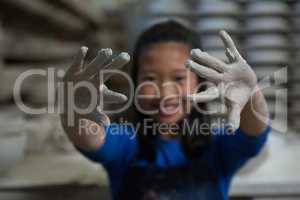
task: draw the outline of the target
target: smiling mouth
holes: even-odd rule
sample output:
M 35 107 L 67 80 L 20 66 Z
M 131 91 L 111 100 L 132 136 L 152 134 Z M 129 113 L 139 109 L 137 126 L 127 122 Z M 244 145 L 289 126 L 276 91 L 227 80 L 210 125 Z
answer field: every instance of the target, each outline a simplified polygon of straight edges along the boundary
M 175 114 L 177 111 L 178 113 L 179 108 L 179 104 L 167 104 L 169 105 L 164 105 L 164 106 L 159 108 L 159 112 L 161 115 L 168 116 Z

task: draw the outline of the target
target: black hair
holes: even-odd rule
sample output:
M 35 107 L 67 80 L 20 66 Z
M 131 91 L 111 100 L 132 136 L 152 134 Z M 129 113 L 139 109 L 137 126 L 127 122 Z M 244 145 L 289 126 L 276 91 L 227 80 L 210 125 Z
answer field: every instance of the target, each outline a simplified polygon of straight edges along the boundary
M 185 44 L 191 49 L 196 48 L 200 48 L 200 41 L 197 33 L 185 26 L 173 20 L 169 20 L 164 22 L 158 23 L 152 26 L 143 32 L 138 39 L 135 45 L 133 53 L 132 66 L 131 73 L 133 80 L 134 84 L 137 85 L 137 78 L 139 67 L 139 58 L 143 50 L 150 46 L 152 44 L 162 42 L 180 42 Z M 183 129 L 188 127 L 182 126 L 183 122 L 179 122 L 182 131 L 187 134 L 180 134 L 180 140 L 184 151 L 187 156 L 192 157 L 201 154 L 204 148 L 208 147 L 210 139 L 210 134 L 205 133 L 205 134 L 198 129 L 194 129 L 190 134 L 188 131 Z M 139 158 L 148 160 L 149 161 L 154 161 L 156 157 L 156 153 L 155 138 L 158 135 L 149 133 L 141 126 L 137 135 L 139 144 Z M 199 120 L 199 123 L 209 123 L 210 120 L 208 116 L 200 113 L 195 110 L 197 109 L 192 109 L 191 113 L 188 116 L 187 120 L 191 125 L 195 119 Z M 141 113 L 134 107 L 133 109 L 135 114 L 134 117 L 134 122 L 143 125 L 143 121 L 148 117 Z M 205 110 L 206 104 L 200 104 L 197 106 L 204 110 Z M 200 88 L 201 91 L 205 88 Z

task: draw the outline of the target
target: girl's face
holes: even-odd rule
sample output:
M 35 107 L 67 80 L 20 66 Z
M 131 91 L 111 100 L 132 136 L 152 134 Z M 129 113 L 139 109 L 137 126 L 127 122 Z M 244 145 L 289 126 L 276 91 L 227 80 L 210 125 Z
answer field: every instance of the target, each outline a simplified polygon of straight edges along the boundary
M 190 56 L 190 48 L 186 44 L 178 42 L 160 42 L 151 45 L 144 50 L 138 60 L 139 68 L 138 75 L 137 100 L 139 108 L 138 108 L 141 112 L 150 116 L 157 122 L 171 124 L 182 120 L 191 109 L 191 103 L 181 98 L 190 93 L 191 93 L 197 89 L 198 80 L 196 75 L 185 67 L 185 62 Z

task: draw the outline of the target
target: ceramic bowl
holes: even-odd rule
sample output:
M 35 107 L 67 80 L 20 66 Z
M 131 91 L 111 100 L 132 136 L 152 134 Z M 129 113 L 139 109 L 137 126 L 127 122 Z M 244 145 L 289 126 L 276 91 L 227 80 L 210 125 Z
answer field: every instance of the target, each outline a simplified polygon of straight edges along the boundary
M 262 1 L 256 1 L 252 2 L 250 1 L 247 7 L 246 14 L 251 15 L 285 15 L 289 13 L 289 8 L 287 4 L 282 1 L 268 1 L 264 0 Z
M 206 0 L 204 1 L 200 1 L 196 8 L 196 11 L 200 13 L 202 15 L 209 15 L 207 16 L 214 15 L 235 15 L 239 13 L 239 6 L 236 2 L 230 1 L 212 1 Z
M 230 32 L 230 31 L 234 32 L 238 31 L 239 27 L 239 22 L 233 18 L 227 17 L 212 17 L 210 18 L 204 18 L 199 20 L 196 24 L 196 29 L 200 32 L 211 32 L 218 33 L 219 31 L 224 29 L 225 30 Z
M 289 62 L 290 60 L 289 54 L 287 51 L 283 50 L 269 49 L 271 50 L 260 49 L 259 50 L 255 50 L 247 51 L 247 58 L 248 62 L 252 63 L 271 64 L 284 64 Z
M 251 35 L 247 37 L 246 36 L 245 43 L 246 48 L 284 48 L 288 47 L 289 43 L 288 39 L 286 36 L 279 34 L 259 34 L 255 35 Z
M 250 32 L 262 32 L 260 31 L 267 32 L 279 32 L 277 31 L 283 32 L 281 31 L 285 32 L 289 30 L 289 26 L 287 21 L 285 18 L 281 17 L 257 17 L 253 18 L 248 18 L 246 21 L 246 30 Z

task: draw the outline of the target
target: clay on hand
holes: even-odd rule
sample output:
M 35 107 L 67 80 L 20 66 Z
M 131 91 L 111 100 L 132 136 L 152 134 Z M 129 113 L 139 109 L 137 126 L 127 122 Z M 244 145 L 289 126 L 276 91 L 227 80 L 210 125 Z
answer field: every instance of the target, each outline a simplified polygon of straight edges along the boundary
M 227 63 L 204 52 L 199 49 L 195 49 L 191 50 L 191 58 L 186 62 L 186 66 L 195 72 L 201 77 L 216 84 L 215 85 L 202 92 L 188 95 L 187 98 L 192 101 L 197 102 L 208 102 L 220 97 L 225 98 L 226 105 L 229 111 L 228 118 L 228 124 L 234 132 L 239 127 L 240 123 L 240 114 L 244 106 L 245 106 L 253 92 L 257 84 L 257 78 L 254 72 L 238 51 L 231 37 L 224 31 L 220 31 L 220 36 L 224 44 L 226 56 L 228 57 L 229 62 Z
M 66 107 L 70 98 L 74 98 L 75 105 L 81 107 L 85 108 L 89 105 L 90 101 L 91 95 L 102 96 L 105 101 L 120 103 L 127 101 L 127 97 L 120 93 L 115 92 L 107 88 L 107 87 L 104 83 L 109 77 L 108 73 L 103 76 L 103 80 L 100 80 L 100 72 L 107 69 L 112 70 L 118 69 L 122 67 L 129 62 L 130 58 L 128 54 L 124 52 L 120 54 L 114 58 L 111 57 L 113 53 L 111 49 L 101 49 L 98 54 L 89 64 L 85 64 L 85 59 L 87 54 L 88 48 L 86 47 L 81 47 L 73 63 L 66 73 L 63 80 L 65 87 L 70 83 L 76 86 L 77 83 L 82 83 L 93 86 L 95 88 L 96 94 L 91 93 L 87 88 L 83 87 L 77 89 L 73 97 L 67 96 L 67 89 L 65 89 L 65 107 Z M 110 121 L 107 115 L 103 113 L 99 106 L 97 107 L 90 116 L 95 116 L 93 121 L 97 120 L 97 123 L 104 125 L 108 125 Z M 99 102 L 99 98 L 97 98 L 99 103 L 105 103 L 103 102 Z

